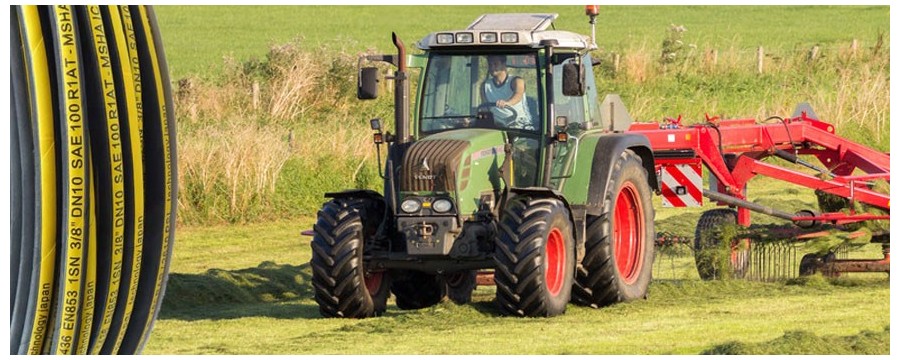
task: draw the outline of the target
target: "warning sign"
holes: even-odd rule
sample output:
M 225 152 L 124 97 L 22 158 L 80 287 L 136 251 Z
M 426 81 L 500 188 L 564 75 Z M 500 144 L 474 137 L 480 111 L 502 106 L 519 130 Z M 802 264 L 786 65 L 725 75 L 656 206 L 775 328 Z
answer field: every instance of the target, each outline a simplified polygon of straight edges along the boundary
M 661 167 L 661 173 L 660 175 L 663 206 L 668 207 L 698 207 L 702 205 L 702 172 L 701 163 L 691 164 L 665 165 Z

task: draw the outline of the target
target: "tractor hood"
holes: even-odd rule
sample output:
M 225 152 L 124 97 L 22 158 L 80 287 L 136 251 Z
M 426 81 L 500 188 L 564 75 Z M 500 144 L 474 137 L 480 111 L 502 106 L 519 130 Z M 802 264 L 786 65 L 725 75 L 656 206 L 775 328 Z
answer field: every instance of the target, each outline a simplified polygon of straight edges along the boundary
M 450 198 L 454 203 L 453 213 L 466 217 L 473 214 L 478 208 L 480 198 L 484 195 L 497 193 L 502 185 L 499 169 L 505 157 L 504 146 L 506 139 L 503 132 L 489 129 L 458 129 L 435 134 L 418 141 L 410 147 L 403 158 L 399 184 L 400 201 L 410 197 L 421 198 L 426 204 L 438 198 Z M 422 208 L 423 213 L 410 215 L 434 215 L 430 209 Z

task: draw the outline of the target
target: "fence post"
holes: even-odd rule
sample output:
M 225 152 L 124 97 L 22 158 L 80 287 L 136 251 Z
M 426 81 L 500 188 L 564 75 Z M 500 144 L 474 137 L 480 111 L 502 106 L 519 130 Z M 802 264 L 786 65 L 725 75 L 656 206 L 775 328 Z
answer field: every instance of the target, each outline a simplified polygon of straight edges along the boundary
M 764 69 L 764 50 L 762 46 L 759 46 L 757 50 L 757 72 L 758 74 L 762 74 Z
M 819 54 L 819 49 L 820 49 L 818 45 L 814 45 L 810 50 L 808 54 L 808 59 L 806 60 L 810 63 L 812 63 L 816 61 Z
M 614 52 L 613 57 L 613 73 L 618 76 L 620 65 L 620 54 Z
M 717 67 L 718 63 L 718 50 L 714 49 L 711 49 L 707 51 L 705 58 L 707 68 L 713 68 Z
M 387 94 L 393 94 L 394 88 L 393 78 L 385 77 L 384 79 L 384 83 L 385 91 Z
M 858 41 L 857 39 L 853 39 L 852 41 L 850 51 L 851 49 L 851 57 L 854 58 L 856 57 L 858 49 Z
M 254 110 L 258 110 L 259 109 L 260 95 L 260 89 L 258 81 L 254 81 L 252 85 L 252 106 Z

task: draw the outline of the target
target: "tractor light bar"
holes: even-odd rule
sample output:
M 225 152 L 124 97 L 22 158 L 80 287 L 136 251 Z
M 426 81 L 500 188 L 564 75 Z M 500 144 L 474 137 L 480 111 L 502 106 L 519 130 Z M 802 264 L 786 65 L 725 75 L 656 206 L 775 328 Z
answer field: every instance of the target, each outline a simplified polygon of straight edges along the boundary
M 455 39 L 457 43 L 473 43 L 474 41 L 474 37 L 473 33 L 467 32 L 459 32 L 461 33 L 456 33 L 456 37 Z
M 440 44 L 452 44 L 454 39 L 454 35 L 451 33 L 438 33 L 436 36 L 437 43 Z
M 505 33 L 501 33 L 501 38 L 500 36 L 501 43 L 518 43 L 519 40 L 518 33 L 512 32 L 503 32 Z
M 483 43 L 496 43 L 498 40 L 497 33 L 493 32 L 483 32 L 485 33 L 480 33 L 480 42 Z

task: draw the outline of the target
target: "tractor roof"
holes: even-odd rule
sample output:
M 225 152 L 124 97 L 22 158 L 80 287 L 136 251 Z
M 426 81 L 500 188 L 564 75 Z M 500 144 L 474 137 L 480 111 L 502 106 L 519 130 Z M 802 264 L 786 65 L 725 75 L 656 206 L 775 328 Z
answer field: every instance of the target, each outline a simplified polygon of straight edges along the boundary
M 513 13 L 511 14 L 486 14 L 481 16 L 466 28 L 462 30 L 444 31 L 435 32 L 428 35 L 417 43 L 419 48 L 424 50 L 435 49 L 445 49 L 463 47 L 520 47 L 541 48 L 545 46 L 545 41 L 555 42 L 554 47 L 583 49 L 592 47 L 588 37 L 568 31 L 547 30 L 559 14 L 541 14 Z

